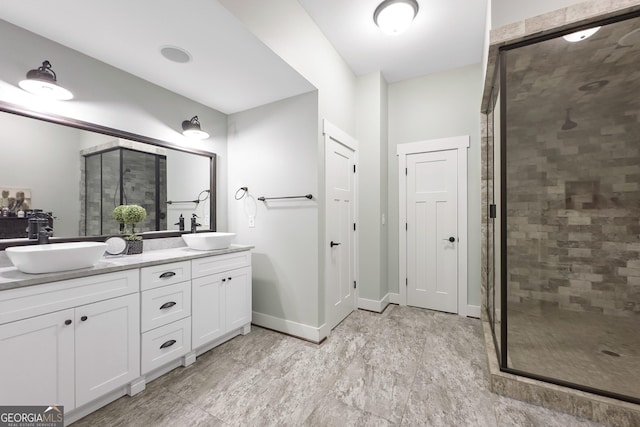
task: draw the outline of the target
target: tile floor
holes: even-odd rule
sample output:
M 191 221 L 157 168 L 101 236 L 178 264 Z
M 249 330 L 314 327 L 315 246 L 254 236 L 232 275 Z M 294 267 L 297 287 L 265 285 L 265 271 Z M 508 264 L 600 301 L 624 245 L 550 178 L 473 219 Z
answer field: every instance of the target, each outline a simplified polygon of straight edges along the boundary
M 537 302 L 515 303 L 509 302 L 508 323 L 509 327 L 508 354 L 509 366 L 524 371 L 588 386 L 603 390 L 640 398 L 640 388 L 638 382 L 640 371 L 640 316 L 622 317 L 605 316 L 599 313 L 563 311 Z M 576 330 L 575 325 L 582 326 Z
M 258 327 L 246 336 L 237 337 L 203 355 L 190 367 L 177 369 L 149 384 L 145 391 L 134 397 L 124 397 L 75 423 L 73 427 L 90 426 L 373 426 L 401 425 L 406 426 L 594 426 L 598 424 L 493 394 L 489 390 L 480 321 L 431 311 L 391 305 L 381 314 L 356 310 L 337 327 L 323 344 L 316 345 Z

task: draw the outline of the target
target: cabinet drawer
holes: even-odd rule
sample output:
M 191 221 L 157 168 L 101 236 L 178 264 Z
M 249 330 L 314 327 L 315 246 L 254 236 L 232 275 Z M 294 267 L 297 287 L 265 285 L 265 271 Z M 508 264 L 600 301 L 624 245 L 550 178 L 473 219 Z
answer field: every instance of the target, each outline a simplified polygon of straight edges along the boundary
M 141 331 L 145 332 L 191 315 L 191 283 L 188 281 L 177 284 L 149 290 L 142 292 L 141 297 Z
M 0 324 L 82 305 L 134 293 L 139 292 L 139 269 L 133 269 L 124 271 L 104 274 L 13 289 L 0 292 Z
M 222 255 L 214 256 L 192 260 L 192 274 L 193 278 L 201 277 L 243 267 L 249 266 L 251 263 L 251 254 L 250 250 Z
M 191 351 L 191 318 L 186 318 L 142 334 L 142 343 L 141 374 L 147 373 L 186 354 Z
M 168 285 L 190 280 L 191 278 L 191 265 L 189 261 L 184 261 L 180 262 L 177 262 L 142 268 L 140 273 L 141 281 L 141 290 L 146 290 Z

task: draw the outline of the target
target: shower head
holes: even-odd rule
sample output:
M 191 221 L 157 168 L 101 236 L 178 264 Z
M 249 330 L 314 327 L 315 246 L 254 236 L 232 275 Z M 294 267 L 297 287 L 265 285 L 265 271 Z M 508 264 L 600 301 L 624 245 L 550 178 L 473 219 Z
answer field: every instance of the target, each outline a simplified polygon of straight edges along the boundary
M 561 128 L 561 130 L 568 130 L 576 128 L 578 125 L 577 123 L 571 120 L 570 115 L 571 108 L 567 108 L 566 111 L 566 118 L 564 123 Z

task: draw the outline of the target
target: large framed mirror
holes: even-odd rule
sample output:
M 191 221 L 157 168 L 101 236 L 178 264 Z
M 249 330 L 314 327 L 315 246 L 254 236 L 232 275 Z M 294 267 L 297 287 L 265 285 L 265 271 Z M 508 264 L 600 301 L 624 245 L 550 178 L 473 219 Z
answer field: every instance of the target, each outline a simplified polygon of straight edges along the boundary
M 189 231 L 191 218 L 195 215 L 199 230 L 216 231 L 216 153 L 183 147 L 152 138 L 65 117 L 28 110 L 16 105 L 0 102 L 0 124 L 3 152 L 0 158 L 0 249 L 21 244 L 30 244 L 26 232 L 28 217 L 35 209 L 50 213 L 54 241 L 94 240 L 119 233 L 120 226 L 112 217 L 113 207 L 123 204 L 137 204 L 147 209 L 147 218 L 138 226 L 145 238 L 180 236 L 180 215 L 184 219 L 185 229 Z

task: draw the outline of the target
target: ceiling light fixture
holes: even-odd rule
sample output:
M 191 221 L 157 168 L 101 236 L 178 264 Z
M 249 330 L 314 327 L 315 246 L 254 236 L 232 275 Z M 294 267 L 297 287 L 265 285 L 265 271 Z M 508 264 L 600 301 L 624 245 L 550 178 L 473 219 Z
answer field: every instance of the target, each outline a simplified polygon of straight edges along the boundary
M 380 28 L 383 33 L 390 35 L 397 35 L 407 30 L 411 24 L 418 12 L 419 6 L 416 0 L 384 0 L 374 11 L 373 19 L 376 25 Z
M 594 35 L 601 27 L 592 28 L 568 34 L 562 37 L 567 41 L 573 43 L 582 41 Z
M 197 116 L 193 116 L 190 120 L 186 120 L 182 122 L 183 134 L 184 135 L 191 138 L 199 139 L 203 140 L 209 138 L 209 134 L 201 129 L 200 123 Z
M 45 60 L 39 68 L 30 70 L 26 75 L 26 79 L 19 82 L 19 86 L 24 90 L 33 94 L 56 100 L 69 100 L 73 98 L 73 94 L 68 90 L 64 88 L 57 83 L 57 78 L 56 74 L 53 70 L 51 64 L 48 60 Z

